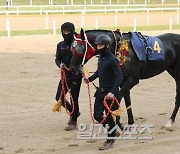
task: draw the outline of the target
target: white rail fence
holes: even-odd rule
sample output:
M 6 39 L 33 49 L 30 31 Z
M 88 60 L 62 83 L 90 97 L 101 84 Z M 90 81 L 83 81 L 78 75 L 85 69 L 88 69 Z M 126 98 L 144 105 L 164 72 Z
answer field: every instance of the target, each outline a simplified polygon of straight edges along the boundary
M 112 8 L 109 8 L 109 5 L 93 5 L 94 9 L 89 9 L 88 6 L 90 5 L 76 5 L 77 8 L 80 7 L 84 9 L 65 9 L 67 8 L 65 7 L 70 8 L 70 7 L 59 5 L 59 6 L 55 6 L 56 10 L 49 10 L 48 11 L 47 6 L 32 6 L 35 8 L 39 8 L 39 10 L 20 10 L 27 6 L 11 6 L 7 9 L 5 10 L 1 10 L 5 7 L 0 6 L 0 14 L 4 14 L 7 15 L 6 20 L 6 24 L 7 36 L 10 37 L 11 35 L 11 30 L 13 30 L 11 23 L 10 17 L 9 15 L 13 14 L 17 15 L 24 14 L 37 14 L 44 15 L 41 17 L 45 17 L 44 28 L 47 29 L 53 29 L 53 34 L 56 35 L 56 29 L 58 24 L 56 23 L 58 22 L 56 18 L 52 20 L 49 19 L 49 14 L 63 14 L 62 17 L 64 14 L 75 13 L 80 14 L 79 17 L 81 18 L 81 22 L 79 26 L 83 28 L 85 26 L 85 20 L 86 14 L 91 13 L 89 14 L 96 13 L 97 16 L 94 19 L 94 28 L 97 29 L 100 27 L 100 20 L 98 16 L 98 13 L 113 13 L 113 18 L 114 25 L 112 22 L 111 25 L 117 27 L 118 25 L 118 16 L 123 13 L 134 12 L 135 12 L 135 14 L 133 18 L 130 19 L 134 22 L 129 26 L 133 26 L 133 30 L 136 31 L 136 27 L 143 24 L 140 24 L 136 16 L 136 13 L 141 12 L 146 16 L 146 23 L 145 25 L 149 26 L 151 22 L 150 20 L 151 16 L 151 12 L 165 12 L 170 13 L 168 12 L 173 12 L 174 16 L 166 16 L 166 25 L 169 24 L 169 29 L 171 32 L 172 28 L 172 24 L 174 24 L 176 19 L 176 24 L 179 24 L 179 15 L 180 7 L 168 8 L 160 8 L 162 7 L 156 8 L 148 8 L 147 9 L 145 5 L 134 5 L 132 6 L 136 8 L 130 8 L 126 5 L 111 5 Z M 16 8 L 16 10 L 11 10 L 12 8 Z M 101 10 L 96 8 L 101 7 Z M 57 7 L 61 8 L 57 10 Z M 48 25 L 52 25 L 51 27 Z M 119 9 L 116 8 L 120 7 L 119 8 Z M 1 26 L 0 29 L 2 29 Z
M 15 14 L 17 15 L 22 14 L 41 14 L 39 15 L 46 14 L 50 14 L 54 13 L 55 14 L 59 13 L 63 14 L 70 13 L 79 13 L 83 14 L 90 13 L 106 13 L 113 12 L 118 13 L 125 12 L 123 13 L 132 12 L 141 12 L 160 11 L 175 11 L 179 12 L 180 8 L 180 7 L 175 7 L 171 8 L 167 7 L 160 7 L 154 8 L 146 7 L 146 5 L 130 5 L 130 7 L 126 5 L 93 5 L 93 7 L 90 5 L 58 5 L 51 7 L 51 9 L 52 10 L 46 9 L 49 8 L 45 5 L 40 5 L 42 6 L 36 5 L 35 7 L 35 5 L 30 7 L 26 5 L 22 6 L 12 6 L 8 7 L 8 8 L 4 6 L 0 6 L 0 14 L 4 15 Z M 129 8 L 131 7 L 136 7 L 134 8 Z M 71 10 L 70 7 L 73 7 Z M 79 8 L 80 9 L 75 9 L 75 8 Z M 54 7 L 56 8 L 54 9 L 52 9 Z M 108 7 L 112 6 L 111 7 L 111 8 Z M 21 10 L 24 9 L 26 10 Z M 119 10 L 118 8 L 119 6 Z M 34 7 L 34 11 L 33 9 Z M 92 9 L 89 9 L 90 8 Z
M 56 23 L 58 22 L 57 18 L 53 18 L 53 20 L 49 20 L 48 17 L 49 16 L 46 16 L 45 21 L 45 29 L 53 29 L 53 33 L 51 34 L 55 35 L 57 34 L 56 31 L 57 33 L 57 28 L 59 24 Z M 172 31 L 172 25 L 175 24 L 179 24 L 179 14 L 176 19 L 176 23 L 172 21 L 174 20 L 173 19 L 171 15 L 169 18 L 169 23 L 166 23 L 167 25 L 169 24 L 169 31 Z M 6 26 L 7 36 L 10 37 L 11 35 L 11 25 L 10 21 L 11 22 L 9 18 L 7 16 L 6 21 Z M 133 18 L 133 23 L 130 25 L 128 26 L 133 26 L 133 31 L 136 31 L 137 30 L 137 26 L 140 26 L 137 20 L 137 18 L 135 15 Z M 97 29 L 100 27 L 100 20 L 98 16 L 97 15 L 94 19 L 94 28 Z M 118 25 L 118 18 L 117 16 L 119 15 L 115 15 L 114 26 L 112 22 L 112 25 L 116 28 Z M 84 16 L 80 16 L 82 17 L 81 20 L 81 25 L 79 25 L 83 28 L 85 27 L 84 25 L 84 21 L 85 17 Z M 147 19 L 146 23 L 148 23 L 145 25 L 149 26 L 150 20 L 149 22 L 149 18 L 147 15 Z M 49 27 L 49 25 L 52 25 L 52 27 Z M 167 21 L 168 22 L 168 18 Z M 58 29 L 59 31 L 59 28 Z
M 87 3 L 90 3 L 90 5 L 94 5 L 96 0 L 84 0 L 84 1 L 82 0 L 82 4 L 83 2 L 85 6 Z M 74 5 L 74 2 L 76 2 L 76 0 L 66 0 L 66 4 L 69 5 Z M 14 0 L 6 0 L 6 5 L 9 6 L 13 5 Z M 126 3 L 128 5 L 132 4 L 136 4 L 135 0 L 127 0 Z M 146 4 L 150 4 L 151 2 L 151 0 L 142 0 L 141 4 L 142 3 L 146 5 Z M 48 4 L 50 5 L 54 5 L 54 1 L 52 0 L 48 0 Z M 33 1 L 31 0 L 29 0 L 29 5 L 31 6 L 33 5 Z M 104 0 L 100 0 L 99 2 L 102 6 L 104 4 Z M 112 0 L 109 0 L 105 2 L 108 3 L 110 5 L 112 4 Z M 161 0 L 160 2 L 161 4 L 165 4 L 166 2 L 165 0 Z M 119 4 L 120 2 L 120 0 L 116 0 L 116 3 L 115 0 L 114 1 L 114 3 L 115 3 Z M 180 4 L 180 0 L 176 0 L 176 4 Z

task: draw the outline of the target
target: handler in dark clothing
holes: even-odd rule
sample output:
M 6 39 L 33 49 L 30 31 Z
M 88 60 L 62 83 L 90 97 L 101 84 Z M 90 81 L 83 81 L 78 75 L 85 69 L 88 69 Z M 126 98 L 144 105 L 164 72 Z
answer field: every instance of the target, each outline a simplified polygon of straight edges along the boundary
M 97 51 L 100 56 L 98 60 L 98 68 L 96 72 L 91 76 L 87 79 L 87 78 L 84 79 L 85 83 L 91 82 L 97 78 L 99 77 L 99 87 L 95 94 L 94 114 L 94 118 L 99 122 L 103 121 L 104 115 L 103 113 L 105 109 L 107 114 L 107 111 L 105 107 L 104 108 L 103 100 L 106 95 L 108 100 L 110 106 L 111 100 L 114 96 L 118 98 L 121 82 L 122 84 L 123 78 L 122 73 L 120 67 L 120 65 L 116 57 L 110 52 L 111 38 L 107 35 L 102 34 L 97 37 L 95 42 L 97 46 Z M 115 140 L 107 138 L 102 147 L 99 148 L 99 150 L 105 150 L 111 148 Z M 108 131 L 110 131 L 116 124 L 113 119 L 111 115 L 110 114 L 104 122 L 103 125 L 107 124 L 110 126 L 109 127 Z M 115 102 L 111 110 L 113 111 L 118 109 L 118 106 Z M 114 137 L 116 132 L 115 131 L 110 134 L 108 133 L 108 137 Z
M 75 28 L 73 24 L 69 22 L 65 22 L 65 23 L 61 25 L 61 30 L 64 41 L 62 41 L 57 45 L 56 56 L 55 60 L 56 64 L 59 68 L 64 69 L 64 66 L 69 67 L 72 55 L 71 49 L 71 45 L 74 39 L 75 32 Z M 81 84 L 82 80 L 82 74 L 75 75 L 70 72 L 66 71 L 66 77 L 68 85 L 71 91 L 71 94 L 73 98 L 74 102 L 74 111 L 70 117 L 67 128 L 66 126 L 64 130 L 69 131 L 75 129 L 76 129 L 77 123 L 77 118 L 78 118 L 80 114 L 79 109 L 78 100 L 80 89 Z M 62 100 L 62 104 L 64 107 L 64 99 L 62 98 L 60 98 L 61 90 L 62 90 L 62 85 L 60 80 L 56 95 L 56 101 L 58 101 L 60 99 Z M 67 109 L 68 109 L 70 113 L 72 111 L 72 107 L 70 103 L 68 102 L 66 102 Z M 67 93 L 67 89 L 65 87 L 66 91 Z

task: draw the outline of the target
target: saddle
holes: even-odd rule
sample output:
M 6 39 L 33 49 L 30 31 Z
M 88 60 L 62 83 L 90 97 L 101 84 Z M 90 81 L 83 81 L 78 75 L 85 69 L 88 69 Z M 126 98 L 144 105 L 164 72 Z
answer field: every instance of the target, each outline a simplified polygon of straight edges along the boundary
M 161 40 L 157 37 L 147 36 L 143 35 L 139 32 L 131 32 L 130 31 L 131 35 L 130 41 L 133 48 L 137 56 L 140 61 L 147 60 L 165 60 L 165 55 L 164 46 Z

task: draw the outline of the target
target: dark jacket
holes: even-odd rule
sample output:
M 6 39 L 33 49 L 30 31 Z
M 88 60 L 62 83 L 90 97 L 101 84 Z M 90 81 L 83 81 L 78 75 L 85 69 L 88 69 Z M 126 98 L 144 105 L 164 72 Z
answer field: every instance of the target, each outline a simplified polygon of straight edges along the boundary
M 63 63 L 69 68 L 71 60 L 72 54 L 71 48 L 71 44 L 66 44 L 63 40 L 61 43 L 60 41 L 57 45 L 56 54 L 55 61 L 56 65 L 60 68 L 60 64 Z M 76 75 L 75 75 L 70 72 L 66 71 L 66 74 L 67 80 L 71 80 L 76 81 L 76 80 L 78 81 L 82 79 L 82 74 L 80 73 Z
M 96 72 L 90 77 L 89 76 L 89 80 L 90 82 L 94 80 L 98 77 L 99 77 L 99 84 L 100 88 L 110 89 L 109 92 L 116 94 L 119 89 L 120 86 L 123 80 L 123 77 L 119 62 L 115 56 L 108 50 L 108 51 L 105 57 L 101 57 L 101 55 L 98 60 L 98 68 Z

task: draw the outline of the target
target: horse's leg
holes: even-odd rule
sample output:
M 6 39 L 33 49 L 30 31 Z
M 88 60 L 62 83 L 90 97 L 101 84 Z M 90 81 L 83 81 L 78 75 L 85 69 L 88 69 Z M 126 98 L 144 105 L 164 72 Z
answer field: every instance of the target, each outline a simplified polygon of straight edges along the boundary
M 180 80 L 177 80 L 176 83 L 176 97 L 174 109 L 169 121 L 168 122 L 166 125 L 166 127 L 171 127 L 175 120 L 175 118 L 177 114 L 178 110 L 180 106 Z
M 128 91 L 128 93 L 124 95 L 124 99 L 127 110 L 128 118 L 128 124 L 131 125 L 134 123 L 134 120 L 132 111 L 131 104 L 130 91 Z
M 130 94 L 130 89 L 135 86 L 135 85 L 139 83 L 139 80 L 134 80 L 136 79 L 130 77 L 130 76 L 124 81 L 123 82 L 123 83 L 121 87 L 120 94 L 120 99 L 121 101 L 122 97 L 124 97 L 126 106 L 127 108 L 131 105 Z M 132 112 L 132 108 L 130 108 L 127 110 L 128 116 L 128 124 L 130 125 L 134 123 L 133 115 Z
M 171 127 L 175 120 L 175 118 L 177 114 L 178 110 L 180 106 L 180 70 L 177 70 L 180 68 L 172 66 L 169 70 L 167 70 L 171 76 L 175 79 L 176 83 L 176 93 L 175 104 L 173 112 L 167 124 L 166 123 L 166 127 Z

